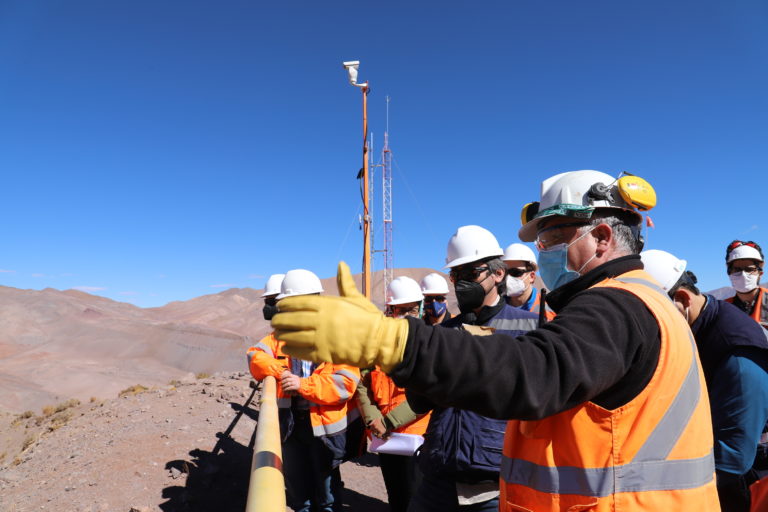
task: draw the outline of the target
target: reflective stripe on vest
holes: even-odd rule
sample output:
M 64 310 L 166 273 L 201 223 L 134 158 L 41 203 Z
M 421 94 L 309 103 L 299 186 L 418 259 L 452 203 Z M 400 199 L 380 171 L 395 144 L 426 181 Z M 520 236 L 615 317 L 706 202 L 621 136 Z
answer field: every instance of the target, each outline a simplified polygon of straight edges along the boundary
M 350 379 L 355 383 L 355 387 L 359 382 L 359 378 L 353 373 L 344 369 L 339 369 L 331 376 L 335 388 L 338 393 L 340 402 L 347 401 L 351 396 L 347 388 L 345 378 Z
M 518 331 L 527 332 L 537 328 L 537 323 L 535 319 L 527 318 L 495 318 L 489 322 L 489 326 L 495 329 L 500 330 Z
M 555 494 L 573 494 L 598 497 L 606 497 L 616 493 L 693 488 L 699 487 L 712 480 L 714 469 L 714 458 L 712 453 L 697 459 L 663 461 L 633 462 L 625 465 L 601 468 L 553 467 L 541 466 L 524 460 L 503 458 L 500 473 L 506 483 L 522 485 L 544 493 Z
M 315 437 L 319 437 L 327 435 L 331 435 L 345 430 L 349 424 L 360 416 L 359 410 L 354 407 L 353 408 L 349 408 L 346 415 L 335 422 L 326 424 L 317 425 L 313 426 L 313 434 Z
M 591 468 L 542 466 L 522 459 L 503 457 L 500 473 L 506 483 L 524 486 L 540 492 L 552 494 L 573 494 L 598 497 L 606 497 L 612 494 L 624 492 L 659 491 L 675 489 L 689 489 L 701 487 L 712 480 L 714 471 L 714 451 L 702 457 L 690 459 L 665 460 L 687 426 L 698 404 L 701 394 L 700 382 L 696 354 L 695 340 L 689 330 L 689 339 L 693 356 L 684 380 L 670 406 L 636 454 L 632 462 L 618 466 Z M 616 281 L 647 286 L 670 300 L 667 294 L 656 284 L 641 278 L 615 278 Z
M 668 294 L 660 287 L 656 284 L 652 282 L 645 279 L 639 278 L 613 278 L 617 281 L 626 283 L 631 284 L 640 284 L 650 288 L 656 291 L 665 297 L 666 299 L 671 300 Z

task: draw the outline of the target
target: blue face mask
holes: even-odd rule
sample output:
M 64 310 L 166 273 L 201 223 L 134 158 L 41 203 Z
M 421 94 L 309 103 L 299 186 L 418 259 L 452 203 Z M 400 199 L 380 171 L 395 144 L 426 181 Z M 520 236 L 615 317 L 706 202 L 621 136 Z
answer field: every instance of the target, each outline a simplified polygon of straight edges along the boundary
M 447 308 L 447 304 L 445 302 L 434 301 L 431 303 L 426 305 L 426 309 L 431 316 L 436 318 L 441 316 L 445 312 Z
M 547 287 L 551 291 L 556 289 L 580 277 L 580 272 L 598 254 L 595 254 L 576 271 L 568 269 L 568 248 L 580 240 L 592 231 L 594 227 L 584 233 L 575 240 L 569 244 L 563 243 L 555 245 L 548 249 L 540 249 L 538 259 L 539 274 Z

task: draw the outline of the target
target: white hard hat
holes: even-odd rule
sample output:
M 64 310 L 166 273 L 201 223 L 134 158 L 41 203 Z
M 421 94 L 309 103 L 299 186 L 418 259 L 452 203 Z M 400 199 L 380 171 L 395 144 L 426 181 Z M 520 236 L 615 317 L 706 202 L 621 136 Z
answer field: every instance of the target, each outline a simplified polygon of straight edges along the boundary
M 729 252 L 727 256 L 726 263 L 729 263 L 735 260 L 740 259 L 749 259 L 756 260 L 762 262 L 764 261 L 762 256 L 760 252 L 754 247 L 747 245 L 740 245 Z
M 268 279 L 266 283 L 262 297 L 265 297 L 281 293 L 281 284 L 286 274 L 272 274 Z
M 399 276 L 391 281 L 387 290 L 387 305 L 393 305 L 404 304 L 422 301 L 424 298 L 419 284 L 414 280 L 405 276 Z
M 661 285 L 665 292 L 669 292 L 675 285 L 685 271 L 688 261 L 679 259 L 666 251 L 653 249 L 641 252 L 640 254 L 645 270 Z
M 518 243 L 514 243 L 505 248 L 503 259 L 505 262 L 518 260 L 531 263 L 537 269 L 537 259 L 532 249 L 523 244 Z
M 444 277 L 437 273 L 431 273 L 422 278 L 420 284 L 422 293 L 426 295 L 446 295 L 449 293 L 448 284 Z
M 450 268 L 491 257 L 502 257 L 503 251 L 494 235 L 489 231 L 479 226 L 473 225 L 459 227 L 456 232 L 449 241 L 447 248 L 446 267 Z
M 581 170 L 558 174 L 543 181 L 541 185 L 541 198 L 537 206 L 538 210 L 531 218 L 524 214 L 524 224 L 518 233 L 521 240 L 527 242 L 535 241 L 537 226 L 542 219 L 551 216 L 562 216 L 586 220 L 590 219 L 595 208 L 618 208 L 633 214 L 638 224 L 643 220 L 635 208 L 650 209 L 655 203 L 656 197 L 652 187 L 641 178 L 630 176 L 624 177 L 629 181 L 622 181 L 602 172 L 591 170 Z M 636 204 L 630 204 L 624 197 L 635 196 L 637 199 Z
M 320 280 L 313 272 L 302 269 L 295 269 L 287 272 L 281 284 L 281 292 L 276 298 L 279 300 L 287 297 L 319 293 L 324 291 Z

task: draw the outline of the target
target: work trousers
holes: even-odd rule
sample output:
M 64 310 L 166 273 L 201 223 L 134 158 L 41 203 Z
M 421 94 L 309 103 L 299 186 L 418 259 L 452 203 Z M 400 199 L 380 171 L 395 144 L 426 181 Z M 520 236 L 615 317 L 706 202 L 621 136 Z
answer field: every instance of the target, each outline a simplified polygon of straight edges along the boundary
M 419 469 L 414 456 L 407 456 L 387 454 L 379 454 L 379 461 L 382 474 L 387 492 L 389 507 L 391 512 L 407 512 L 411 499 L 421 481 L 421 473 Z
M 342 497 L 343 485 L 338 467 L 334 467 L 331 453 L 321 440 L 313 435 L 308 411 L 293 410 L 294 429 L 282 445 L 287 503 L 295 512 L 340 512 L 342 508 Z
M 498 496 L 490 500 L 469 505 L 459 506 L 455 482 L 431 475 L 424 475 L 419 486 L 411 500 L 408 512 L 499 512 L 499 500 Z

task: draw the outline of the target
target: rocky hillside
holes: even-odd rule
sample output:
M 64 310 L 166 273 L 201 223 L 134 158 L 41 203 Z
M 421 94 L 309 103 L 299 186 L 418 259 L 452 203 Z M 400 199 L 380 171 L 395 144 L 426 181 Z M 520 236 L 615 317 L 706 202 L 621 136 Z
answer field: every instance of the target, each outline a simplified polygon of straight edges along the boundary
M 243 511 L 245 507 L 251 455 L 248 445 L 258 417 L 257 400 L 245 412 L 228 438 L 220 438 L 216 435 L 226 430 L 250 393 L 248 376 L 242 372 L 209 376 L 188 374 L 180 380 L 156 386 L 133 386 L 124 390 L 118 398 L 84 402 L 66 401 L 44 409 L 0 415 L 0 511 L 18 512 L 47 510 L 93 512 L 178 512 Z M 358 461 L 345 463 L 341 468 L 345 484 L 345 510 L 384 512 L 386 495 L 374 456 L 369 455 Z

